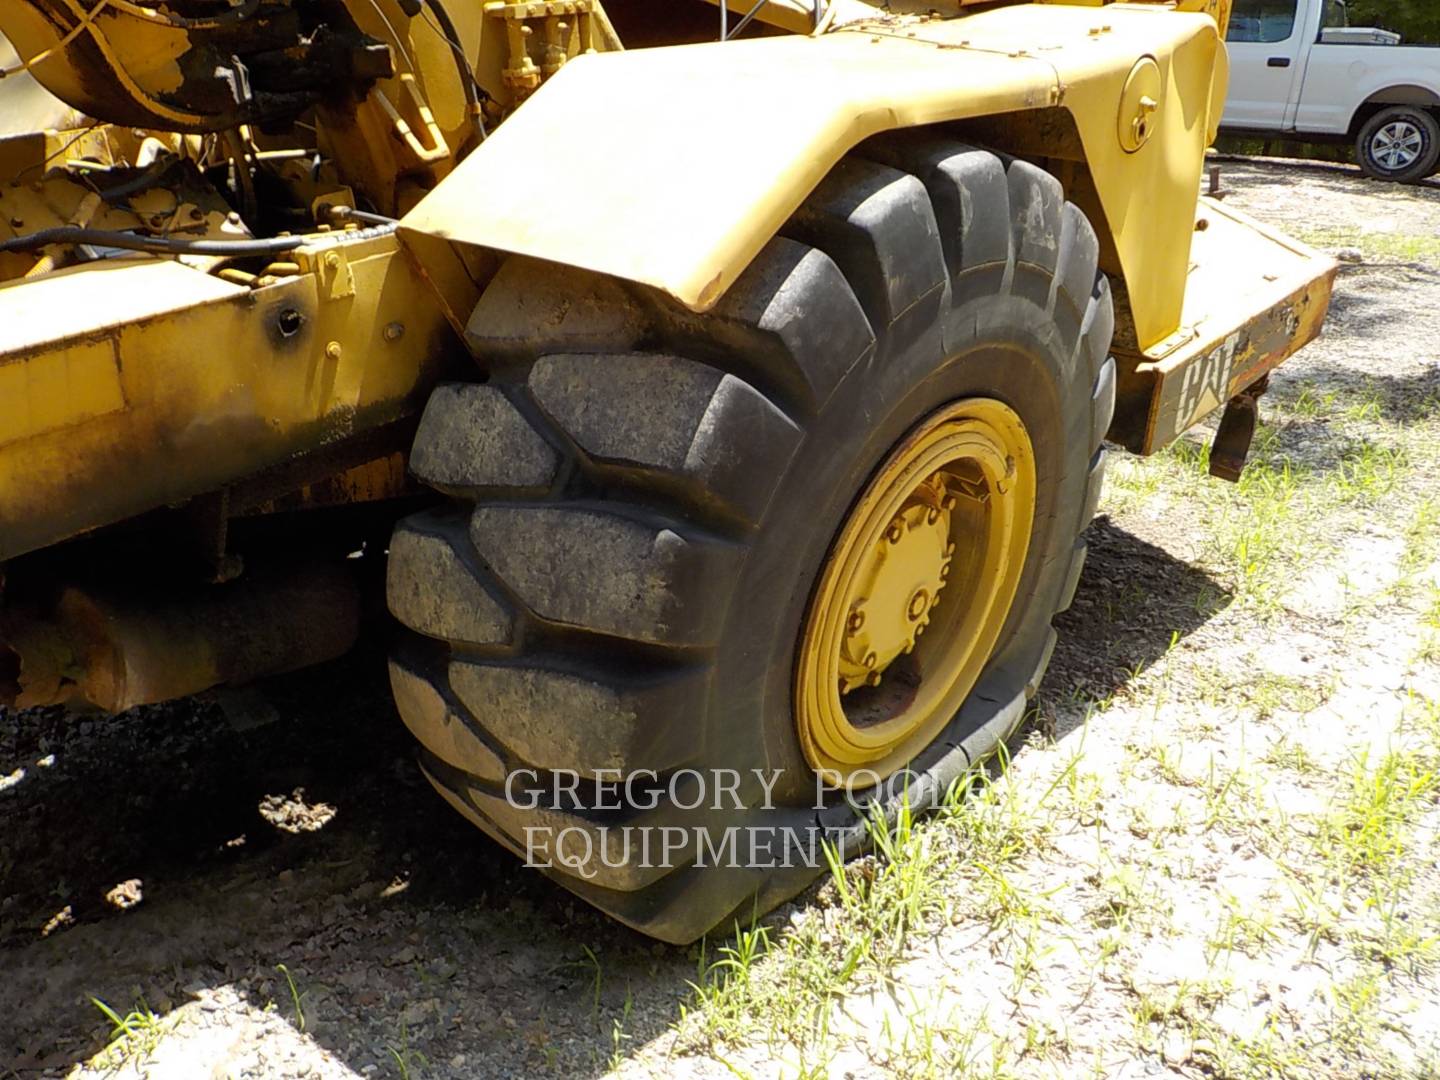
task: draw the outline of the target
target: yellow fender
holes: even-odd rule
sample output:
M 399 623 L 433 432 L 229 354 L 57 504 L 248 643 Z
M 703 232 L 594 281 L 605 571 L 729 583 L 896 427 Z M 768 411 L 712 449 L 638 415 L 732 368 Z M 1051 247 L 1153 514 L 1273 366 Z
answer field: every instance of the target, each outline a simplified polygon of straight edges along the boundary
M 709 309 L 839 159 L 866 138 L 892 129 L 996 117 L 986 141 L 998 148 L 1070 161 L 1069 195 L 1091 214 L 1112 272 L 1124 276 L 1140 348 L 1158 343 L 1180 327 L 1202 164 L 1224 102 L 1228 65 L 1214 18 L 1143 4 L 1114 4 L 1101 8 L 1026 4 L 958 18 L 895 18 L 848 25 L 817 37 L 786 36 L 581 56 L 568 64 L 402 220 L 403 231 L 574 265 L 654 286 L 698 312 Z M 1074 120 L 1062 133 L 1040 120 L 1060 110 Z

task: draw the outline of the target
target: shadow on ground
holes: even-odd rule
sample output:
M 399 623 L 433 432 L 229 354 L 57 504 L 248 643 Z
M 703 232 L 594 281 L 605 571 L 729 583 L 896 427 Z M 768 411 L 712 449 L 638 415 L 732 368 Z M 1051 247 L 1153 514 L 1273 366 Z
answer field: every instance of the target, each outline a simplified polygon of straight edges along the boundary
M 399 1053 L 410 1075 L 445 1075 L 445 1062 L 481 1044 L 492 1058 L 456 1075 L 511 1075 L 527 1061 L 549 1061 L 557 1043 L 574 1052 L 576 1017 L 589 1036 L 598 975 L 579 942 L 601 963 L 602 995 L 625 996 L 625 981 L 656 980 L 678 995 L 694 968 L 681 950 L 664 950 L 599 916 L 487 840 L 436 797 L 414 764 L 411 740 L 391 708 L 382 654 L 373 646 L 336 663 L 265 684 L 264 695 L 281 720 L 256 730 L 236 732 L 215 703 L 202 700 L 132 712 L 117 718 L 68 718 L 56 713 L 0 717 L 0 775 L 23 763 L 26 775 L 0 795 L 0 971 L 0 1076 L 61 1075 L 102 1048 L 109 1029 L 91 996 L 124 1013 L 140 1001 L 162 1018 L 209 988 L 228 987 L 257 1013 L 270 1007 L 300 1026 L 281 963 L 302 993 L 305 1035 L 353 1071 L 395 1075 Z M 123 910 L 105 899 L 117 883 L 137 881 L 140 901 Z M 254 1075 L 283 1075 L 274 1061 Z
M 1060 738 L 1084 722 L 1088 704 L 1109 699 L 1168 652 L 1172 645 L 1193 633 L 1231 602 L 1232 596 L 1206 573 L 1116 525 L 1108 516 L 1099 516 L 1087 532 L 1088 552 L 1084 572 L 1071 607 L 1054 621 L 1059 639 L 1036 704 L 1047 735 Z
M 245 733 L 232 728 L 215 702 L 197 701 L 86 721 L 50 713 L 0 717 L 0 775 L 22 766 L 26 773 L 0 795 L 0 971 L 0 1062 L 22 1077 L 61 1075 L 102 1047 L 107 1029 L 91 995 L 122 1012 L 141 1000 L 163 1017 L 210 988 L 228 987 L 257 1013 L 269 1008 L 301 1028 L 282 963 L 302 996 L 305 1036 L 351 1070 L 368 1075 L 499 1076 L 546 1070 L 565 1075 L 598 1074 L 617 1053 L 650 1042 L 673 1021 L 697 974 L 697 951 L 657 945 L 599 916 L 486 840 L 434 796 L 413 765 L 409 739 L 390 706 L 380 649 L 372 645 L 337 663 L 266 684 L 263 693 L 280 721 Z M 1091 528 L 1089 561 L 1074 604 L 1058 621 L 1061 640 L 1041 695 L 1052 703 L 1110 696 L 1229 601 L 1207 576 L 1102 518 Z M 104 899 L 108 890 L 136 880 L 141 900 L 122 911 Z M 296 813 L 261 816 L 261 801 L 289 795 Z
M 1327 181 L 1337 191 L 1353 197 L 1357 181 L 1372 187 L 1375 192 L 1403 194 L 1429 190 L 1440 191 L 1440 179 L 1430 178 L 1408 185 L 1398 185 L 1388 181 L 1367 178 L 1358 165 L 1347 162 L 1285 157 L 1256 156 L 1233 152 L 1213 154 L 1207 160 L 1209 164 L 1222 166 L 1222 191 L 1226 188 L 1225 177 L 1230 173 L 1243 176 L 1247 185 L 1286 184 L 1286 176 L 1275 166 L 1314 174 L 1322 182 Z
M 1378 411 L 1378 418 L 1394 424 L 1409 426 L 1427 421 L 1440 414 L 1440 358 L 1427 368 L 1400 374 L 1360 374 L 1339 364 L 1311 364 L 1299 375 L 1284 384 L 1277 383 L 1270 391 L 1278 400 L 1292 406 L 1307 389 L 1331 390 L 1336 392 L 1335 404 L 1338 409 L 1374 405 Z M 1326 423 L 1330 418 L 1322 414 L 1315 419 Z

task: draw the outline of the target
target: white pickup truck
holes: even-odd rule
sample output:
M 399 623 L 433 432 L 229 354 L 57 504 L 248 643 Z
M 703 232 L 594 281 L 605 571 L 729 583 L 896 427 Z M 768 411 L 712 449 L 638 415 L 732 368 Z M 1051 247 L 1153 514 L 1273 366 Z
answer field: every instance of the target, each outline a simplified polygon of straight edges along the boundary
M 1227 41 L 1232 65 L 1230 88 L 1221 128 L 1229 132 L 1279 135 L 1317 142 L 1354 141 L 1358 163 L 1370 176 L 1409 183 L 1434 174 L 1440 165 L 1440 47 L 1402 44 L 1400 35 L 1383 29 L 1350 27 L 1344 0 L 1235 0 Z

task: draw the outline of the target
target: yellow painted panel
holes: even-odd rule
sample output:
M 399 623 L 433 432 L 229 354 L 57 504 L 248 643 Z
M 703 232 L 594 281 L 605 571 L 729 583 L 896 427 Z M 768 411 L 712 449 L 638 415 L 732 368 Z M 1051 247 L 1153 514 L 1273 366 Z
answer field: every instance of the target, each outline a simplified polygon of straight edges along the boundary
M 1196 221 L 1205 227 L 1197 230 L 1181 329 L 1140 358 L 1136 375 L 1155 380 L 1141 453 L 1160 449 L 1298 351 L 1320 333 L 1338 264 L 1333 258 L 1274 231 L 1213 199 L 1201 199 Z
M 172 260 L 138 256 L 102 260 L 68 268 L 31 280 L 18 279 L 0 285 L 0 357 L 34 348 L 38 344 L 87 335 L 122 326 L 134 320 L 182 310 L 195 304 L 244 294 L 246 290 Z
M 259 475 L 418 413 L 435 381 L 455 371 L 465 352 L 427 285 L 400 252 L 395 236 L 370 234 L 316 236 L 292 255 L 305 271 L 251 291 L 172 262 L 133 260 L 57 274 L 0 293 L 0 412 L 7 434 L 0 442 L 0 561 L 73 535 Z M 355 278 L 354 294 L 335 297 L 312 272 L 329 255 L 342 255 Z M 16 389 L 35 405 L 36 412 L 15 410 Z M 33 298 L 47 308 L 32 318 L 20 300 Z M 5 348 L 27 333 L 41 336 L 12 351 Z
M 585 56 L 567 65 L 405 218 L 401 229 L 575 265 L 655 286 L 696 310 L 709 309 L 840 157 L 869 135 L 900 128 L 1062 105 L 1073 113 L 1121 261 L 1143 345 L 1159 341 L 1179 325 L 1199 174 L 1217 100 L 1223 99 L 1224 55 L 1213 19 L 1145 3 L 1103 8 L 1020 5 L 960 18 L 881 22 L 814 37 L 792 36 Z M 1150 140 L 1139 152 L 1126 153 L 1115 137 L 1121 93 L 1135 62 L 1148 55 L 1159 65 L 1166 87 Z
M 0 444 L 44 433 L 125 408 L 114 339 L 108 338 L 77 343 L 62 351 L 51 352 L 32 361 L 18 360 L 0 363 Z

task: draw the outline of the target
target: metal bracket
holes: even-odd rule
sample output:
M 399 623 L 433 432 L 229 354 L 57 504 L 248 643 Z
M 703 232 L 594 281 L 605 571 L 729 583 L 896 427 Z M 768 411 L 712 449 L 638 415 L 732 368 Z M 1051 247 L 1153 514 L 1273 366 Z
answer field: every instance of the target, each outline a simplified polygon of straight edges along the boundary
M 572 56 L 590 51 L 591 22 L 595 15 L 595 0 L 525 0 L 510 3 L 497 0 L 485 4 L 483 13 L 506 22 L 509 57 L 502 76 L 517 105 L 535 91 L 544 80 L 558 71 Z M 541 62 L 536 64 L 531 43 L 534 36 L 532 22 L 541 25 L 540 41 L 534 48 Z
M 243 557 L 230 552 L 228 529 L 231 515 L 229 489 L 194 498 L 185 509 L 191 529 L 189 537 L 190 545 L 200 561 L 205 579 L 212 584 L 221 584 L 237 579 L 244 571 Z
M 318 256 L 317 261 L 323 297 L 329 300 L 336 300 L 355 296 L 356 291 L 353 274 L 343 245 L 338 244 Z
M 1268 388 L 1268 374 L 1230 399 L 1221 418 L 1211 449 L 1209 461 L 1209 475 L 1234 483 L 1238 482 L 1245 466 L 1258 420 L 1258 399 Z
M 375 99 L 387 116 L 394 134 L 417 163 L 433 164 L 450 157 L 450 149 L 413 74 L 401 73 L 397 81 L 403 93 L 399 107 L 377 89 L 372 91 Z M 409 118 L 400 110 L 402 106 L 410 113 Z

